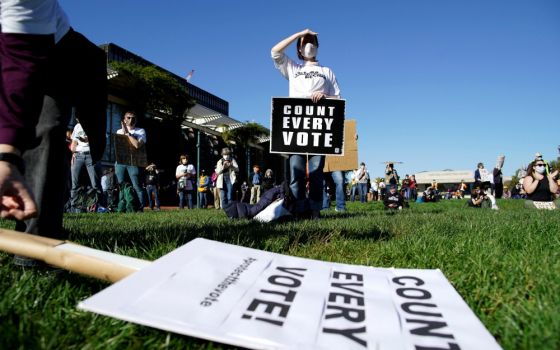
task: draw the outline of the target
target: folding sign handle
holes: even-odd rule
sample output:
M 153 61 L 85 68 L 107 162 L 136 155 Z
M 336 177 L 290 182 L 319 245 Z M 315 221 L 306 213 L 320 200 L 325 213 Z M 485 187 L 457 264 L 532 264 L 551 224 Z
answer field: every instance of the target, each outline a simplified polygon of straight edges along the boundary
M 70 242 L 53 239 L 5 229 L 0 229 L 0 250 L 10 253 L 27 257 L 42 261 L 50 265 L 80 274 L 114 283 L 122 279 L 144 267 L 150 265 L 150 261 L 143 260 L 99 250 L 75 244 Z

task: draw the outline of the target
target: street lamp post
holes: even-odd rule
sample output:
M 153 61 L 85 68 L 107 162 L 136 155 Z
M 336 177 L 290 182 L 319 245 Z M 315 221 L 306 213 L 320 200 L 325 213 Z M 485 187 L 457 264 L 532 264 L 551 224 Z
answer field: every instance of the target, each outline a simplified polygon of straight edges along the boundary
M 200 176 L 200 130 L 197 130 L 197 141 L 196 145 L 197 153 L 197 163 L 196 170 L 197 176 L 195 180 L 196 186 L 195 184 L 195 189 L 197 208 L 200 208 L 200 205 L 198 193 L 198 183 Z

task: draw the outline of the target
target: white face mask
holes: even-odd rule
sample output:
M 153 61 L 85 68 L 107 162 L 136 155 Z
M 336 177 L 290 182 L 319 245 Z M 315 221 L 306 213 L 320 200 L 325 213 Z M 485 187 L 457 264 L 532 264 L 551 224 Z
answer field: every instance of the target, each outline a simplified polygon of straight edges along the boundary
M 545 167 L 543 166 L 536 166 L 535 169 L 536 172 L 540 174 L 544 174 L 545 172 Z
M 311 58 L 315 58 L 317 55 L 318 47 L 311 43 L 307 43 L 302 49 L 301 52 L 302 56 L 309 59 Z
M 231 158 L 231 156 L 229 155 L 225 155 L 223 156 L 224 160 L 230 160 Z

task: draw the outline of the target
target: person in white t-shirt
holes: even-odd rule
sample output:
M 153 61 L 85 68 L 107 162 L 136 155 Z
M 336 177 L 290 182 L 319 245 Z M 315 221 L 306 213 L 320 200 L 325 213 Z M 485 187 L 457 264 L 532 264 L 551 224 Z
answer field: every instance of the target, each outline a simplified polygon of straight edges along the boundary
M 73 153 L 72 157 L 71 176 L 72 180 L 71 195 L 71 202 L 73 207 L 77 199 L 80 173 L 83 166 L 85 166 L 89 176 L 92 189 L 98 192 L 99 198 L 102 196 L 98 185 L 99 179 L 95 164 L 94 164 L 90 153 L 89 140 L 79 121 L 74 127 L 71 138 L 72 139 L 71 150 Z
M 320 65 L 317 60 L 317 53 L 319 45 L 317 34 L 309 29 L 305 29 L 290 36 L 277 43 L 271 50 L 271 55 L 276 67 L 289 82 L 289 97 L 310 98 L 315 103 L 324 98 L 340 98 L 340 90 L 335 76 L 331 69 Z M 289 159 L 290 177 L 290 189 L 296 201 L 296 216 L 304 214 L 306 210 L 306 156 L 292 154 Z M 323 186 L 323 171 L 325 156 L 315 155 L 309 157 L 307 167 L 309 175 L 309 205 L 312 218 L 318 218 L 322 206 Z M 296 41 L 296 50 L 298 58 L 304 63 L 297 63 L 287 56 L 284 52 L 286 48 Z
M 179 196 L 179 208 L 182 209 L 184 208 L 185 196 L 186 196 L 187 205 L 189 209 L 193 209 L 193 197 L 194 187 L 193 182 L 196 178 L 196 170 L 193 164 L 188 164 L 189 155 L 181 155 L 180 157 L 179 164 L 176 169 L 177 188 L 177 192 Z
M 132 147 L 138 149 L 142 147 L 146 144 L 146 131 L 142 128 L 136 127 L 137 117 L 134 112 L 128 111 L 124 115 L 121 121 L 121 128 L 116 133 L 120 135 L 126 135 Z M 140 202 L 138 210 L 143 212 L 144 202 L 144 192 L 140 184 L 140 168 L 136 166 L 116 163 L 115 166 L 115 171 L 119 185 L 125 181 L 126 172 L 128 172 L 131 182 Z

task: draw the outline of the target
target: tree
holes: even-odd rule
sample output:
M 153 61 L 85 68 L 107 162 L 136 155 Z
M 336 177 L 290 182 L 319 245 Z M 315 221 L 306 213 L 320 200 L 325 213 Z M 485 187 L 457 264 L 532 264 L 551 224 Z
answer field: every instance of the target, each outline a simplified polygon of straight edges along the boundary
M 142 116 L 147 112 L 155 113 L 163 119 L 175 122 L 180 124 L 184 119 L 185 112 L 196 104 L 196 101 L 189 95 L 185 84 L 168 73 L 154 66 L 144 66 L 128 61 L 123 62 L 112 62 L 111 67 L 118 72 L 118 76 L 112 79 L 111 88 L 118 90 L 120 96 L 122 96 L 130 103 L 130 107 Z

